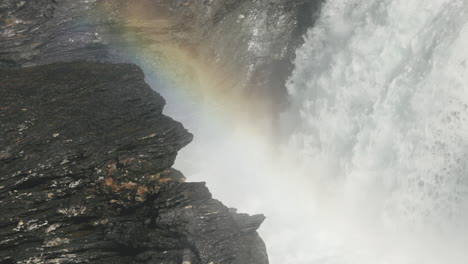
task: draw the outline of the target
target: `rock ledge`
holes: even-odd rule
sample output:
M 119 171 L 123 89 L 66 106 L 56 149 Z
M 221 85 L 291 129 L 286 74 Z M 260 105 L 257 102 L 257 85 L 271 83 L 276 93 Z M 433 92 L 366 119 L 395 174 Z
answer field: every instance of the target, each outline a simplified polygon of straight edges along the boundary
M 154 263 L 171 264 L 234 263 L 239 264 L 268 263 L 265 247 L 256 230 L 264 220 L 263 215 L 251 216 L 236 213 L 212 198 L 204 183 L 185 183 L 181 173 L 171 168 L 178 150 L 190 142 L 193 137 L 179 123 L 162 114 L 164 99 L 145 84 L 143 73 L 137 66 L 126 64 L 110 64 L 85 62 L 53 64 L 13 70 L 0 70 L 0 195 L 0 263 Z

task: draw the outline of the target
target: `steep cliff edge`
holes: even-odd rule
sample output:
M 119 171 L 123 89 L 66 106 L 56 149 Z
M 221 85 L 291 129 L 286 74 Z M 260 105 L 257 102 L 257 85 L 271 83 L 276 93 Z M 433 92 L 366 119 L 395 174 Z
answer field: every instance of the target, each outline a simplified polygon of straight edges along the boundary
M 291 70 L 295 48 L 302 43 L 300 37 L 312 24 L 323 0 L 141 0 L 137 1 L 117 0 L 5 0 L 0 2 L 0 69 L 0 73 L 0 263 L 182 263 L 268 263 L 264 246 L 255 231 L 263 220 L 263 216 L 237 215 L 213 199 L 202 183 L 181 183 L 183 176 L 171 168 L 178 150 L 190 141 L 191 137 L 178 123 L 162 115 L 163 99 L 151 91 L 143 82 L 143 74 L 134 66 L 90 63 L 95 62 L 134 62 L 151 74 L 152 66 L 164 66 L 179 79 L 189 79 L 190 84 L 198 84 L 201 95 L 205 88 L 225 105 L 232 104 L 235 111 L 240 100 L 247 115 L 269 115 L 285 104 L 285 81 Z M 61 62 L 89 61 L 67 64 Z
M 268 263 L 264 245 L 256 232 L 264 217 L 238 214 L 213 199 L 203 183 L 185 183 L 182 174 L 171 168 L 178 150 L 191 141 L 192 137 L 180 124 L 162 114 L 164 100 L 144 83 L 144 75 L 138 67 L 126 64 L 108 64 L 84 62 L 59 63 L 14 70 L 0 70 L 0 200 L 0 263 L 165 263 L 170 264 L 238 263 Z

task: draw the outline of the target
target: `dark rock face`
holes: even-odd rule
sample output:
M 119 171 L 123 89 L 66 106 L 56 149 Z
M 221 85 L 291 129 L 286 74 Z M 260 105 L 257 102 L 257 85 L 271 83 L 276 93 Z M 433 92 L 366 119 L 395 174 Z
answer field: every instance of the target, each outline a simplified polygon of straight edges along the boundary
M 266 103 L 271 102 L 271 106 L 277 108 L 285 104 L 286 92 L 285 83 L 293 68 L 296 48 L 303 43 L 302 35 L 313 25 L 320 12 L 321 6 L 324 0 L 275 0 L 271 1 L 257 0 L 224 0 L 220 1 L 212 0 L 142 0 L 137 3 L 126 3 L 121 10 L 134 10 L 135 18 L 128 19 L 129 13 L 122 12 L 118 24 L 127 24 L 127 32 L 135 33 L 129 37 L 131 42 L 139 38 L 138 42 L 147 45 L 136 45 L 132 42 L 132 48 L 138 46 L 142 49 L 141 53 L 148 54 L 152 49 L 156 57 L 164 57 L 163 48 L 158 48 L 164 38 L 169 40 L 171 46 L 189 46 L 193 54 L 198 57 L 200 63 L 212 69 L 218 69 L 215 74 L 219 82 L 224 84 L 224 89 L 251 96 L 257 101 L 262 100 Z M 159 24 L 152 22 L 156 19 L 162 19 L 170 22 L 161 29 Z
M 225 0 L 221 1 L 207 0 L 140 0 L 136 1 L 118 0 L 39 0 L 35 1 L 5 0 L 0 5 L 0 67 L 15 67 L 36 65 L 60 61 L 86 60 L 91 61 L 134 62 L 140 64 L 149 53 L 153 57 L 171 57 L 159 45 L 165 41 L 168 46 L 188 46 L 201 57 L 200 62 L 220 71 L 215 73 L 225 85 L 224 89 L 245 93 L 259 100 L 271 101 L 273 107 L 284 105 L 286 92 L 285 85 L 286 80 L 292 70 L 292 61 L 295 55 L 295 50 L 302 42 L 301 36 L 312 26 L 324 0 L 276 0 L 272 1 L 256 0 Z M 126 27 L 125 31 L 135 33 L 129 37 L 131 42 L 138 38 L 142 50 L 143 58 L 130 58 L 122 54 L 129 52 L 124 49 L 113 50 L 110 46 L 122 46 L 122 27 Z M 132 12 L 139 25 L 129 23 L 128 18 Z M 169 21 L 162 30 L 159 21 Z
M 164 100 L 143 82 L 143 73 L 135 66 L 124 64 L 107 64 L 84 62 L 60 63 L 15 70 L 0 70 L 0 189 L 0 263 L 165 263 L 170 264 L 235 263 L 239 264 L 268 263 L 264 245 L 256 232 L 264 217 L 238 214 L 213 199 L 203 183 L 185 183 L 182 174 L 171 168 L 178 150 L 190 142 L 192 137 L 180 124 L 162 114 Z
M 244 120 L 234 120 L 231 124 L 247 121 L 256 132 L 276 141 L 282 140 L 284 135 L 280 123 L 281 113 L 288 105 L 286 82 L 292 71 L 296 48 L 302 44 L 303 40 L 302 36 L 314 23 L 319 14 L 323 0 L 276 0 L 272 1 L 256 0 L 249 1 L 237 0 L 216 0 L 211 1 L 199 0 L 141 0 L 121 2 L 120 8 L 105 12 L 115 14 L 116 21 L 109 47 L 109 57 L 116 61 L 132 62 L 143 68 L 148 74 L 148 81 L 152 83 L 162 78 L 152 69 L 169 69 L 172 78 L 190 84 L 189 94 L 201 94 L 216 98 L 209 101 L 214 102 L 222 102 L 224 112 L 232 114 L 233 119 L 240 113 Z M 241 112 L 237 102 L 242 102 Z M 189 121 L 185 121 L 186 125 L 191 126 Z
M 105 34 L 101 34 L 97 32 L 104 32 L 115 20 L 111 12 L 105 16 L 96 16 L 100 5 L 96 2 L 104 2 L 93 0 L 37 0 L 33 1 L 13 0 L 2 0 L 0 4 L 0 68 L 11 67 L 29 66 L 59 61 L 87 60 L 104 61 L 107 57 Z
M 204 52 L 212 54 L 207 58 L 212 58 L 212 63 L 221 68 L 232 68 L 231 72 L 237 72 L 245 82 L 233 89 L 248 89 L 250 94 L 254 95 L 256 99 L 267 98 L 271 102 L 273 107 L 278 107 L 285 103 L 286 93 L 285 83 L 293 68 L 292 62 L 295 56 L 295 50 L 303 41 L 302 36 L 314 23 L 319 13 L 323 0 L 275 0 L 271 1 L 255 0 L 227 0 L 225 1 L 195 1 L 191 10 L 196 14 L 204 14 L 196 16 L 198 23 L 195 27 L 201 29 L 202 46 L 208 47 Z
M 265 217 L 240 215 L 213 199 L 203 183 L 184 183 L 182 174 L 171 168 L 178 150 L 190 142 L 192 136 L 178 123 L 162 114 L 164 100 L 143 82 L 143 73 L 135 66 L 120 64 L 100 64 L 95 62 L 133 62 L 144 64 L 144 58 L 132 58 L 125 55 L 128 43 L 138 42 L 145 57 L 173 60 L 172 54 L 166 54 L 166 47 L 185 47 L 199 63 L 220 71 L 214 73 L 227 89 L 251 96 L 254 104 L 261 100 L 272 102 L 274 107 L 284 104 L 285 81 L 291 70 L 295 47 L 301 44 L 301 35 L 314 23 L 314 14 L 318 13 L 322 0 L 219 0 L 59 0 L 2 0 L 0 4 L 0 70 L 0 94 L 0 264 L 19 263 L 150 263 L 214 264 L 227 263 L 247 264 L 268 263 L 265 246 L 255 231 Z M 128 11 L 135 11 L 136 23 L 127 21 Z M 166 21 L 163 25 L 156 23 L 159 18 Z

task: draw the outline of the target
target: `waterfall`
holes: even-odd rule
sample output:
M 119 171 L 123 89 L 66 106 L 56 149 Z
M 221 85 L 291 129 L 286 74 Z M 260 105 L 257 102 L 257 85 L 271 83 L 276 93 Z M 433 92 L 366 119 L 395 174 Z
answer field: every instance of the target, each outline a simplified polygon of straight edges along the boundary
M 243 212 L 265 214 L 268 218 L 259 231 L 267 244 L 271 264 L 465 264 L 468 257 L 468 160 L 468 42 L 468 1 L 461 0 L 327 0 L 315 25 L 304 37 L 304 44 L 296 50 L 295 68 L 287 83 L 289 106 L 279 119 L 281 133 L 269 133 L 285 135 L 283 140 L 271 139 L 257 127 L 265 120 L 255 120 L 255 114 L 246 119 L 246 109 L 256 109 L 245 100 L 230 98 L 223 101 L 205 92 L 202 101 L 192 99 L 193 89 L 176 92 L 179 85 L 158 76 L 147 76 L 148 82 L 168 99 L 167 114 L 182 122 L 195 136 L 194 142 L 180 152 L 175 167 L 181 170 L 192 181 L 206 181 L 214 197 Z M 231 102 L 236 108 L 231 110 L 223 102 Z M 183 56 L 178 66 L 190 60 Z
M 309 258 L 300 263 L 435 263 L 466 263 L 468 236 L 468 48 L 468 2 L 461 0 L 327 0 L 315 27 L 309 30 L 304 45 L 297 50 L 295 69 L 288 83 L 290 107 L 282 117 L 285 133 L 290 135 L 285 151 L 297 161 L 301 176 L 294 176 L 307 186 L 314 223 L 327 242 L 317 240 L 321 247 L 328 243 L 333 246 L 320 253 L 310 245 Z M 324 256 L 315 262 L 314 251 Z M 305 234 L 319 237 L 318 233 Z

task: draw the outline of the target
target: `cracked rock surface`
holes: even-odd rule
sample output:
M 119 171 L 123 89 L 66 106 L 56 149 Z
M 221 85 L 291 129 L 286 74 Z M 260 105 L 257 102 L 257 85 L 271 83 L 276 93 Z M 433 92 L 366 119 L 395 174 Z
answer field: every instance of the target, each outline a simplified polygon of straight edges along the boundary
M 233 263 L 237 264 L 268 263 L 265 247 L 256 230 L 265 218 L 261 215 L 251 216 L 237 213 L 212 198 L 204 183 L 186 183 L 183 174 L 171 168 L 178 150 L 190 142 L 193 137 L 179 123 L 162 114 L 164 99 L 145 84 L 142 71 L 134 65 L 85 62 L 51 64 L 20 69 L 0 70 L 0 263 L 139 263 L 186 264 Z

